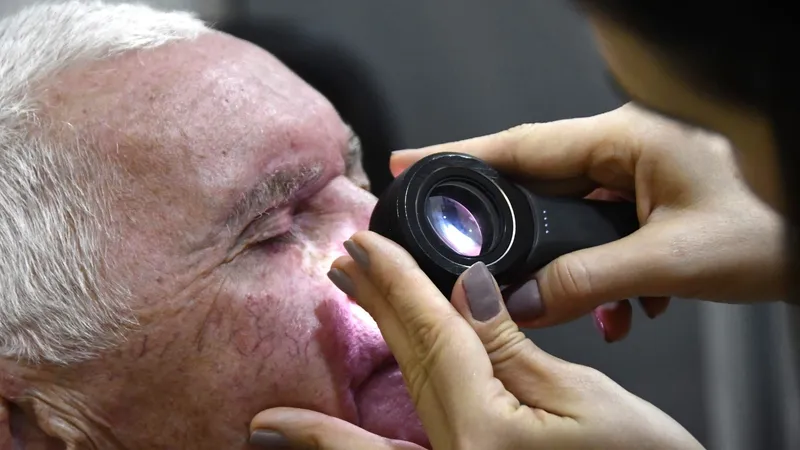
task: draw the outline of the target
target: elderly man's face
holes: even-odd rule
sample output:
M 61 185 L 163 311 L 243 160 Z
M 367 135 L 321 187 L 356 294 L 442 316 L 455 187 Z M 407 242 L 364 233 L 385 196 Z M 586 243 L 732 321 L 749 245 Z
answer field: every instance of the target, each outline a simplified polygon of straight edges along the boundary
M 76 69 L 61 75 L 46 96 L 50 115 L 81 130 L 110 158 L 123 193 L 113 201 L 116 237 L 108 256 L 114 271 L 133 290 L 133 304 L 142 325 L 119 350 L 70 371 L 60 384 L 41 395 L 50 403 L 69 406 L 70 415 L 91 438 L 129 448 L 246 448 L 249 420 L 260 410 L 275 406 L 298 406 L 345 418 L 380 434 L 422 442 L 426 441 L 404 387 L 401 376 L 373 321 L 329 282 L 325 275 L 333 259 L 343 253 L 341 243 L 357 230 L 366 228 L 375 199 L 347 178 L 349 132 L 329 103 L 263 50 L 217 32 L 193 42 L 180 43 Z

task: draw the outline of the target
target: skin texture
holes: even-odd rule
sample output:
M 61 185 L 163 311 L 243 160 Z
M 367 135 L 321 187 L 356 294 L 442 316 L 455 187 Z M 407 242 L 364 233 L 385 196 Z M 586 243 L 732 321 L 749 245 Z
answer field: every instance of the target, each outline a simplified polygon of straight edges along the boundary
M 26 448 L 229 449 L 248 448 L 248 422 L 263 408 L 297 405 L 354 422 L 360 420 L 353 398 L 357 383 L 391 356 L 374 322 L 324 276 L 333 260 L 344 253 L 341 243 L 357 230 L 366 228 L 375 199 L 347 178 L 363 178 L 363 173 L 346 165 L 349 132 L 330 103 L 263 50 L 227 35 L 215 33 L 197 39 L 73 68 L 48 82 L 43 101 L 48 118 L 74 128 L 111 162 L 110 168 L 123 187 L 112 199 L 115 238 L 108 253 L 116 274 L 133 290 L 131 304 L 141 324 L 118 349 L 103 354 L 99 359 L 68 368 L 26 367 L 4 360 L 0 366 L 2 396 L 7 400 L 1 416 L 0 449 L 8 449 L 13 439 Z M 230 216 L 246 191 L 273 173 L 302 171 L 315 175 L 279 204 L 239 208 L 240 218 Z M 280 186 L 294 185 L 290 176 Z

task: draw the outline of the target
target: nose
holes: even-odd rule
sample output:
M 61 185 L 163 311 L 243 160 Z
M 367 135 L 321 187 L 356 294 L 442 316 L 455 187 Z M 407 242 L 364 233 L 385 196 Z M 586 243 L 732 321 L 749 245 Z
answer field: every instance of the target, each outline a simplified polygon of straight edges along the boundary
M 345 177 L 338 177 L 322 190 L 313 200 L 315 208 L 327 215 L 332 213 L 342 221 L 341 225 L 345 225 L 344 221 L 349 222 L 358 229 L 367 229 L 371 214 L 377 201 L 376 197 L 369 192 L 361 188 Z
M 377 198 L 370 192 L 349 182 L 345 188 L 351 198 L 355 207 L 353 211 L 353 219 L 359 229 L 367 229 L 372 213 L 377 202 Z

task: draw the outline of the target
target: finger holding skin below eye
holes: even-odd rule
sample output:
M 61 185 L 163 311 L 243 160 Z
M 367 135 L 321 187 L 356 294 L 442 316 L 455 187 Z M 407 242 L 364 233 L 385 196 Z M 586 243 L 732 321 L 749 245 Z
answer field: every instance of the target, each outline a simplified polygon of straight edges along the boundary
M 460 414 L 488 403 L 486 388 L 493 380 L 491 363 L 480 339 L 466 321 L 419 268 L 410 256 L 395 244 L 375 234 L 359 241 L 369 244 L 369 266 L 364 268 L 364 259 L 351 250 L 361 262 L 345 257 L 337 259 L 332 266 L 332 271 L 339 271 L 352 281 L 356 301 L 374 318 L 402 370 L 408 388 L 424 423 L 451 423 L 465 417 Z

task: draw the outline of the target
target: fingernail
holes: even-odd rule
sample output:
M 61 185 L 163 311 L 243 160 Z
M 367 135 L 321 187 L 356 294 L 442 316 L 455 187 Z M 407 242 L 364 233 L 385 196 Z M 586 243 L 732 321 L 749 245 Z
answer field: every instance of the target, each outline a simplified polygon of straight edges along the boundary
M 345 249 L 348 253 L 359 266 L 363 269 L 368 269 L 369 265 L 370 265 L 369 256 L 365 250 L 355 242 L 351 240 L 346 240 L 344 244 Z
M 272 431 L 260 430 L 256 430 L 251 434 L 249 442 L 252 445 L 258 446 L 266 449 L 275 450 L 289 450 L 293 448 L 289 441 L 280 433 Z
M 343 271 L 339 269 L 334 268 L 329 271 L 327 275 L 337 288 L 350 297 L 355 298 L 355 286 L 353 282 L 349 276 Z
M 665 313 L 668 307 L 668 303 L 661 305 L 657 308 L 652 307 L 656 304 L 649 301 L 654 300 L 663 300 L 663 298 L 643 297 L 639 297 L 639 302 L 646 316 L 650 319 L 655 319 Z
M 596 309 L 592 313 L 594 324 L 597 329 L 601 334 L 606 342 L 609 343 L 611 342 L 608 337 L 605 326 L 604 322 L 600 316 L 600 312 Z
M 511 291 L 505 295 L 506 301 L 506 307 L 511 317 L 516 321 L 530 321 L 541 317 L 544 312 L 543 304 L 537 280 L 532 279 L 516 289 Z
M 400 150 L 396 150 L 391 152 L 392 155 L 399 155 L 401 154 L 410 152 L 416 150 L 414 149 L 402 149 Z
M 462 283 L 464 288 L 470 310 L 473 318 L 481 322 L 485 322 L 497 316 L 501 310 L 501 304 L 502 298 L 498 291 L 493 277 L 486 266 L 483 262 L 477 262 L 465 271 Z

